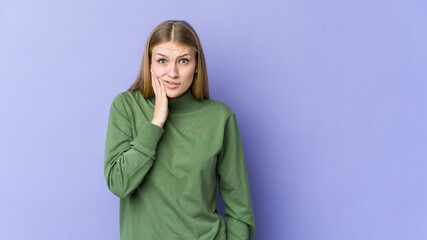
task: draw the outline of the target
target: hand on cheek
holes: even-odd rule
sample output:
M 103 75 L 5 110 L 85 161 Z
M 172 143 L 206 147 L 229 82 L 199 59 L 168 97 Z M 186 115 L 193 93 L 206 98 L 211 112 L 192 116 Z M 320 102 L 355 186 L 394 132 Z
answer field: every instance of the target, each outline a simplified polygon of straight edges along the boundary
M 150 69 L 151 73 L 151 78 L 152 84 L 156 99 L 155 102 L 155 107 L 153 117 L 153 118 L 151 122 L 152 123 L 157 125 L 162 128 L 167 118 L 169 110 L 168 109 L 168 101 L 165 87 L 163 81 L 162 81 L 158 78 L 156 76 L 152 70 L 153 69 Z

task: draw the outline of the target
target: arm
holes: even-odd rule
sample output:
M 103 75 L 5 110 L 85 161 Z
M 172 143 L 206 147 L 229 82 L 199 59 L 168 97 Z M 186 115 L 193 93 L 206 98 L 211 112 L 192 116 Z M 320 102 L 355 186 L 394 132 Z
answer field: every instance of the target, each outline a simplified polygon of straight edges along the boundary
M 225 209 L 224 213 L 227 229 L 227 239 L 230 240 L 244 239 L 245 240 L 252 239 L 255 233 L 255 223 L 248 178 L 245 159 L 239 130 L 236 117 L 233 112 L 227 121 L 224 132 L 224 137 L 222 150 L 218 158 L 217 168 L 219 183 L 219 192 L 225 204 Z
M 105 151 L 104 174 L 109 190 L 120 198 L 124 198 L 130 196 L 133 192 L 142 182 L 146 174 L 152 166 L 155 158 L 157 145 L 164 132 L 163 128 L 146 121 L 140 130 L 138 135 L 133 138 L 131 130 L 133 124 L 127 116 L 120 96 L 118 94 L 114 99 L 110 109 L 107 132 Z

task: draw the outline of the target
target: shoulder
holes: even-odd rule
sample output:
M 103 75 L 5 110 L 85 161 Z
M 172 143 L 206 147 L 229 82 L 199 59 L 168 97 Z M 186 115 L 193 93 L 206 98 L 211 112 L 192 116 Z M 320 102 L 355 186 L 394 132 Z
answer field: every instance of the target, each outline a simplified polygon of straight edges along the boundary
M 119 112 L 123 115 L 129 115 L 129 108 L 135 98 L 136 91 L 124 91 L 120 92 L 115 95 L 114 96 L 111 104 L 111 108 Z
M 126 92 L 118 92 L 120 93 L 116 93 L 113 98 L 111 105 L 111 107 L 113 107 L 117 109 L 122 109 L 124 107 L 125 97 Z
M 132 91 L 128 90 L 127 91 L 123 91 L 116 94 L 113 99 L 112 104 L 123 108 L 130 107 L 136 104 L 140 98 L 143 98 L 141 93 L 139 92 L 141 91 L 136 90 Z
M 230 106 L 226 103 L 222 101 L 210 99 L 211 100 L 205 100 L 203 104 L 206 106 L 207 110 L 213 113 L 221 115 L 226 117 L 227 118 L 228 118 L 233 115 L 234 115 L 234 112 Z
M 128 91 L 123 91 L 116 94 L 113 99 L 113 103 L 119 104 L 117 103 L 123 103 L 131 101 L 133 99 L 135 99 L 135 95 L 138 94 L 138 91 L 132 91 L 126 90 Z

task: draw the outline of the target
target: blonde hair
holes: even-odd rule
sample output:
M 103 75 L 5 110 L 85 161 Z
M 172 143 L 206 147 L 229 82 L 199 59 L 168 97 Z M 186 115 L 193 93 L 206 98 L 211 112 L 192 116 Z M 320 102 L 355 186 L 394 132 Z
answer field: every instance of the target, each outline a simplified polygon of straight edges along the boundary
M 190 87 L 194 97 L 198 100 L 205 100 L 210 99 L 209 94 L 208 78 L 206 64 L 204 55 L 200 41 L 197 34 L 190 24 L 183 20 L 168 20 L 158 25 L 150 34 L 147 41 L 138 75 L 135 81 L 128 90 L 129 91 L 139 90 L 145 98 L 148 98 L 154 96 L 154 92 L 151 81 L 151 75 L 150 71 L 152 48 L 159 44 L 171 41 L 179 44 L 183 44 L 193 49 L 197 63 L 197 73 L 194 73 L 193 81 Z

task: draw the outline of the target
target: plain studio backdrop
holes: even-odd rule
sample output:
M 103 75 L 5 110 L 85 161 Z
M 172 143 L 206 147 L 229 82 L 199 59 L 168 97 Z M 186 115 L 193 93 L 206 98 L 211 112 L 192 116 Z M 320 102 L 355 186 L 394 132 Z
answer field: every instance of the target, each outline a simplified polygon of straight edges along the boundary
M 427 2 L 422 0 L 309 1 L 305 0 L 255 1 L 248 0 L 182 1 L 85 1 L 81 0 L 47 1 L 1 0 L 0 5 L 0 223 L 0 239 L 70 239 L 119 239 L 119 199 L 108 190 L 103 173 L 104 151 L 109 109 L 114 96 L 127 89 L 136 78 L 147 37 L 153 28 L 164 20 L 187 20 L 199 34 L 207 61 L 211 98 L 226 102 L 236 113 L 244 147 L 255 215 L 257 240 L 374 240 L 427 239 Z M 225 205 L 219 200 L 219 208 L 222 213 Z

